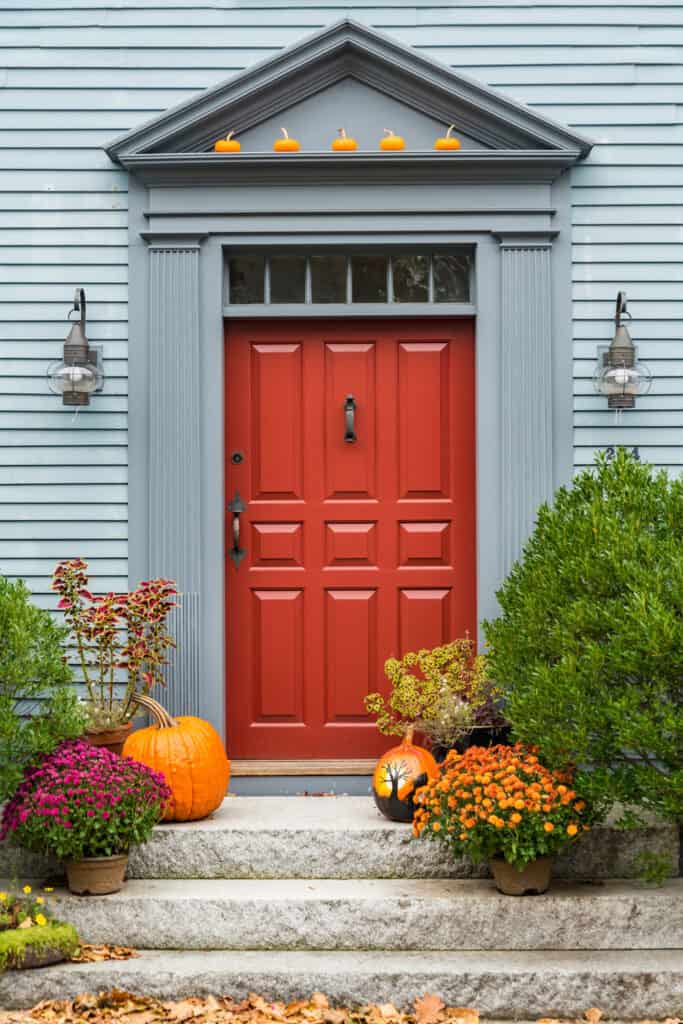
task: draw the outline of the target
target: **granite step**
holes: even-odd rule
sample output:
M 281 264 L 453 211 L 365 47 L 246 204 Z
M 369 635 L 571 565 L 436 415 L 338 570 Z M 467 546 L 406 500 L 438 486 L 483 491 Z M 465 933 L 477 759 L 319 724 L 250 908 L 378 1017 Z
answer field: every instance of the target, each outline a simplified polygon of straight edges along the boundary
M 125 944 L 140 948 L 204 950 L 416 950 L 427 951 L 482 950 L 621 950 L 683 949 L 683 880 L 669 880 L 662 888 L 648 888 L 630 881 L 610 881 L 596 885 L 556 881 L 545 896 L 520 900 L 499 894 L 490 880 L 415 879 L 339 880 L 130 880 L 117 895 L 82 898 L 58 889 L 51 900 L 55 915 L 74 924 L 84 942 Z
M 485 865 L 476 869 L 465 857 L 454 861 L 439 843 L 412 840 L 410 826 L 389 821 L 380 815 L 370 797 L 236 797 L 226 799 L 220 809 L 205 821 L 183 824 L 168 823 L 156 828 L 150 842 L 130 854 L 129 878 L 169 879 L 330 878 L 474 878 L 488 875 Z M 557 878 L 587 879 L 630 878 L 638 876 L 637 858 L 644 851 L 666 857 L 672 877 L 678 874 L 680 837 L 677 828 L 653 821 L 648 827 L 625 833 L 609 822 L 589 833 L 554 865 Z M 1 844 L 0 849 L 0 876 L 41 879 L 59 870 L 58 865 Z
M 268 999 L 290 1001 L 323 990 L 335 1004 L 357 1005 L 367 1002 L 392 1002 L 401 1008 L 409 1008 L 415 997 L 430 992 L 438 994 L 447 1005 L 475 1006 L 484 1017 L 502 1020 L 535 1020 L 540 1017 L 579 1018 L 589 1006 L 601 1007 L 607 1019 L 632 1020 L 677 1018 L 683 1006 L 683 960 L 679 952 L 656 950 L 645 952 L 448 952 L 444 953 L 404 952 L 383 953 L 305 952 L 184 952 L 150 951 L 131 961 L 60 965 L 38 971 L 8 972 L 0 976 L 0 1008 L 24 1009 L 45 998 L 72 998 L 83 992 L 99 992 L 113 988 L 170 999 L 212 994 L 242 998 L 254 990 Z

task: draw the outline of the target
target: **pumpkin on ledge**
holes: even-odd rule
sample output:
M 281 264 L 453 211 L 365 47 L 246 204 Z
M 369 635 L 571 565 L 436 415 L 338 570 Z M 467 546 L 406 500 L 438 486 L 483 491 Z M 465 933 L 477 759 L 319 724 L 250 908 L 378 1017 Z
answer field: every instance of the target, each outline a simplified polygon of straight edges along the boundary
M 373 795 L 377 806 L 381 813 L 391 820 L 411 823 L 415 811 L 414 798 L 416 790 L 439 776 L 439 769 L 431 753 L 425 749 L 413 744 L 413 727 L 409 727 L 401 744 L 387 751 L 378 761 L 373 778 Z
M 146 695 L 137 695 L 137 702 L 151 712 L 156 724 L 132 733 L 125 742 L 122 756 L 131 758 L 163 774 L 172 794 L 164 816 L 165 821 L 192 821 L 204 818 L 219 807 L 226 795 L 230 778 L 230 763 L 219 734 L 209 722 L 192 716 L 181 716 L 175 719 L 155 700 Z

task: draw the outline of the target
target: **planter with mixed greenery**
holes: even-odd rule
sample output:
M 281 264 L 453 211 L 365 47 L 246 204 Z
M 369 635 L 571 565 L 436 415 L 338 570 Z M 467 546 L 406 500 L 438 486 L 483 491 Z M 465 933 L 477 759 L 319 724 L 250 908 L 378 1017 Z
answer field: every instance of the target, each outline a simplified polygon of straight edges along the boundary
M 366 709 L 376 717 L 378 730 L 386 735 L 404 735 L 409 728 L 428 736 L 437 759 L 466 738 L 473 729 L 492 726 L 501 727 L 504 721 L 497 710 L 497 693 L 487 673 L 486 658 L 477 653 L 473 641 L 467 637 L 432 649 L 405 653 L 401 659 L 391 658 L 385 662 L 385 673 L 391 684 L 391 691 L 387 699 L 382 693 L 372 693 L 365 698 Z
M 20 892 L 0 891 L 0 972 L 5 969 L 22 969 L 49 965 L 68 959 L 76 953 L 79 947 L 79 937 L 73 926 L 54 919 L 50 910 L 45 896 L 33 893 L 32 887 L 28 884 L 23 886 Z
M 64 862 L 71 892 L 100 894 L 118 891 L 122 887 L 129 848 L 145 842 L 162 816 L 171 792 L 162 775 L 128 758 L 122 758 L 103 748 L 97 748 L 81 740 L 63 742 L 53 753 L 25 771 L 23 780 L 3 811 L 0 840 L 8 838 L 30 850 L 53 855 Z
M 134 696 L 148 694 L 155 685 L 165 685 L 163 669 L 167 662 L 167 653 L 175 644 L 167 629 L 167 616 L 177 604 L 177 591 L 174 581 L 161 578 L 142 582 L 133 592 L 95 596 L 88 589 L 87 563 L 80 558 L 59 563 L 54 571 L 52 586 L 59 596 L 58 609 L 62 610 L 76 648 L 77 656 L 87 693 L 88 737 L 94 745 L 101 745 L 120 753 L 138 707 Z M 127 672 L 127 683 L 119 683 L 118 672 Z
M 541 507 L 534 532 L 499 593 L 501 617 L 485 624 L 490 669 L 504 695 L 516 739 L 538 746 L 544 763 L 552 767 L 576 764 L 576 786 L 594 806 L 622 805 L 622 824 L 637 824 L 639 811 L 650 811 L 676 822 L 683 818 L 683 483 L 640 463 L 633 455 L 619 449 L 612 458 L 599 456 L 596 466 L 577 475 L 571 486 L 558 490 L 552 507 Z
M 85 724 L 85 716 L 78 703 L 75 689 L 71 686 L 72 674 L 66 660 L 63 645 L 67 631 L 58 625 L 48 611 L 31 604 L 29 591 L 22 581 L 11 582 L 0 575 L 0 734 L 0 803 L 12 794 L 20 782 L 24 768 L 50 752 L 63 740 L 81 734 Z
M 487 748 L 470 747 L 463 755 L 452 750 L 441 769 L 441 776 L 417 791 L 413 832 L 416 837 L 425 837 L 445 843 L 455 856 L 468 855 L 474 863 L 489 861 L 499 891 L 512 895 L 546 891 L 550 881 L 552 857 L 590 828 L 595 816 L 586 801 L 577 795 L 571 772 L 548 769 L 541 764 L 535 751 L 518 744 L 513 747 L 505 745 Z

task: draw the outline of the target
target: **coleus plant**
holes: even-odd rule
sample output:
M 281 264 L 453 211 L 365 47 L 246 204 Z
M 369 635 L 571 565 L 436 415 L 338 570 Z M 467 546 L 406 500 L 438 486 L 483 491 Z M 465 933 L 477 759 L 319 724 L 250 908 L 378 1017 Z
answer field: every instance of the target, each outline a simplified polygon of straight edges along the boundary
M 88 564 L 80 558 L 58 563 L 53 575 L 52 588 L 59 596 L 57 608 L 62 611 L 74 642 L 88 698 L 89 725 L 92 730 L 110 728 L 128 722 L 137 712 L 136 695 L 149 693 L 155 685 L 165 685 L 163 669 L 168 662 L 167 652 L 176 645 L 167 628 L 167 618 L 171 609 L 178 606 L 176 585 L 173 580 L 158 578 L 142 582 L 131 592 L 93 595 L 88 586 Z M 119 671 L 127 672 L 127 680 L 121 696 L 117 697 Z

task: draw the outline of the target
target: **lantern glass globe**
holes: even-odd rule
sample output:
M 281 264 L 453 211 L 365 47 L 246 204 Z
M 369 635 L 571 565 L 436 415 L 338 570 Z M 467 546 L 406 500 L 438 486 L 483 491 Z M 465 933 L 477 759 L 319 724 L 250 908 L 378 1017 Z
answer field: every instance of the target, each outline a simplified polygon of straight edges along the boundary
M 601 381 L 601 391 L 606 395 L 639 395 L 641 385 L 641 375 L 635 367 L 618 366 L 609 368 L 603 373 Z
M 50 384 L 53 391 L 58 394 L 73 392 L 81 394 L 91 394 L 95 392 L 99 384 L 99 375 L 95 367 L 86 365 L 75 365 L 61 363 L 51 370 L 50 377 Z

